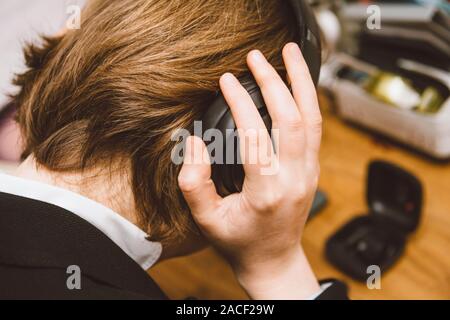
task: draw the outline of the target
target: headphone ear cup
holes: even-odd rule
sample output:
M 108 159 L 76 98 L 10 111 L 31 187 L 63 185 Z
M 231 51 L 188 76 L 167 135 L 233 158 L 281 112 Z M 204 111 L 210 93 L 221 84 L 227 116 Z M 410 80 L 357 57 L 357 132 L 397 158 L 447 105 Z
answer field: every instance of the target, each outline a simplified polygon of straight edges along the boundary
M 215 100 L 206 114 L 203 120 L 203 130 L 216 129 L 221 135 L 223 144 L 221 148 L 217 149 L 217 144 L 213 145 L 212 142 L 207 141 L 211 158 L 215 160 L 212 165 L 212 178 L 215 184 L 217 192 L 222 196 L 226 196 L 230 194 L 240 192 L 242 188 L 245 176 L 241 161 L 239 140 L 236 129 L 236 126 L 230 109 L 221 93 Z M 253 78 L 247 77 L 241 81 L 244 87 L 249 93 L 263 120 L 270 133 L 272 123 L 259 88 Z M 212 153 L 213 149 L 215 151 L 214 158 Z
M 230 110 L 227 105 L 228 110 L 223 116 L 217 128 L 221 133 L 223 138 L 223 147 L 222 145 L 223 154 L 221 158 L 218 158 L 223 162 L 219 164 L 217 163 L 213 165 L 213 170 L 217 170 L 220 177 L 220 181 L 215 181 L 216 187 L 219 193 L 223 196 L 233 193 L 239 192 L 241 188 L 236 188 L 235 181 L 233 173 L 236 167 L 239 167 L 240 159 L 239 144 L 239 140 L 237 135 L 236 126 Z
M 230 169 L 229 176 L 231 178 L 230 185 L 231 189 L 229 189 L 229 192 L 233 193 L 240 192 L 242 191 L 242 187 L 244 182 L 245 174 L 242 164 L 242 162 L 240 150 L 240 140 L 236 137 L 234 143 L 234 153 L 235 165 L 230 166 L 229 169 Z
M 245 177 L 245 173 L 242 165 L 242 161 L 240 151 L 240 140 L 236 138 L 234 142 L 234 165 L 226 165 L 222 173 L 225 182 L 225 186 L 227 190 L 227 194 L 241 192 L 243 185 Z M 269 114 L 265 106 L 261 106 L 258 110 L 264 122 L 269 133 L 270 133 L 272 126 L 272 122 Z

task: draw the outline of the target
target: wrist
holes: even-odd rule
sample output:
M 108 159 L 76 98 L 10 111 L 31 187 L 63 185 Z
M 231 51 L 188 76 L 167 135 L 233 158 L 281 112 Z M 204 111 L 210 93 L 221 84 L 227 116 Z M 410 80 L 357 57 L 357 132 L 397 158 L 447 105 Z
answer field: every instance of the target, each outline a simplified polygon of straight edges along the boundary
M 288 255 L 274 259 L 269 259 L 263 262 L 256 263 L 243 267 L 235 268 L 235 273 L 238 280 L 241 285 L 247 292 L 252 299 L 259 300 L 298 300 L 307 299 L 317 294 L 320 290 L 320 286 L 300 245 L 298 248 Z

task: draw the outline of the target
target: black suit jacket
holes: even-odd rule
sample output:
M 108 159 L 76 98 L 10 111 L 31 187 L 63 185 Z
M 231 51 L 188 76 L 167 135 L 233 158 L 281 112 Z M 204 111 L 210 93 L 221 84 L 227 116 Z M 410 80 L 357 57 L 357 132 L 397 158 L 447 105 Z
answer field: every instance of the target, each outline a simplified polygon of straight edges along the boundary
M 85 220 L 66 210 L 50 204 L 0 192 L 0 299 L 168 299 L 165 295 L 145 271 L 104 234 Z M 324 292 L 318 299 L 346 299 L 346 288 L 340 283 L 335 283 L 332 287 Z M 68 266 L 79 266 L 81 273 L 81 290 L 68 290 L 67 281 L 72 274 L 68 272 Z

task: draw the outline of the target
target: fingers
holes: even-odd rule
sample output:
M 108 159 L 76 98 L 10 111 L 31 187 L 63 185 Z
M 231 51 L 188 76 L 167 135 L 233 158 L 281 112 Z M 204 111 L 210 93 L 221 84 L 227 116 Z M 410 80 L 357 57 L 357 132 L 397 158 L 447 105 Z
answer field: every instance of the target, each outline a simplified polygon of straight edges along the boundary
M 229 73 L 225 73 L 220 80 L 220 86 L 225 99 L 230 107 L 233 117 L 238 128 L 243 130 L 254 129 L 266 129 L 263 121 L 253 101 L 247 91 L 245 90 L 236 77 Z
M 249 53 L 247 61 L 250 69 L 261 90 L 273 123 L 273 130 L 279 130 L 278 140 L 279 146 L 279 154 L 281 162 L 290 161 L 297 161 L 303 154 L 303 150 L 305 139 L 302 118 L 298 108 L 293 98 L 291 93 L 277 72 L 265 58 L 260 51 L 255 50 Z
M 240 149 L 242 161 L 247 178 L 254 179 L 260 176 L 265 166 L 269 166 L 275 154 L 269 134 L 265 125 L 252 99 L 248 93 L 236 78 L 231 74 L 227 73 L 222 76 L 220 80 L 221 89 L 225 99 L 230 108 L 237 127 L 240 140 Z
M 288 43 L 283 50 L 283 57 L 291 84 L 294 98 L 299 109 L 305 126 L 305 131 L 307 143 L 307 149 L 306 154 L 313 159 L 317 159 L 318 151 L 319 151 L 322 131 L 322 119 L 318 103 L 317 94 L 307 65 L 298 45 L 294 43 Z
M 301 120 L 300 115 L 291 94 L 289 90 L 277 72 L 265 58 L 261 52 L 257 50 L 254 50 L 249 53 L 247 61 L 250 69 L 257 83 L 260 88 L 269 111 L 272 118 L 273 122 L 278 123 L 282 122 L 285 124 L 288 122 Z
M 216 209 L 219 204 L 221 197 L 217 194 L 214 183 L 211 179 L 211 166 L 208 153 L 204 142 L 199 138 L 195 136 L 187 138 L 185 152 L 184 163 L 178 178 L 178 182 L 185 199 L 191 210 L 192 214 L 196 220 L 204 220 L 208 218 L 208 214 L 210 214 Z

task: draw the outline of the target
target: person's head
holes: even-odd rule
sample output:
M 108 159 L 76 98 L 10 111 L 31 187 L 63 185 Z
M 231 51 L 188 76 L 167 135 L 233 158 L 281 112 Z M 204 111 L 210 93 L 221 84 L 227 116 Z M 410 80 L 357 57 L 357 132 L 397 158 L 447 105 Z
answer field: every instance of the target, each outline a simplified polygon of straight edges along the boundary
M 277 69 L 283 72 L 281 50 L 285 43 L 295 40 L 295 36 L 290 25 L 293 21 L 286 0 L 91 0 L 83 12 L 81 29 L 69 31 L 61 37 L 46 39 L 42 47 L 30 46 L 25 50 L 29 71 L 19 76 L 15 82 L 23 88 L 15 98 L 24 145 L 23 157 L 33 156 L 37 163 L 48 170 L 68 174 L 107 168 L 123 174 L 127 179 L 138 225 L 148 232 L 152 240 L 167 243 L 182 239 L 196 229 L 177 184 L 178 166 L 171 162 L 171 152 L 176 142 L 170 141 L 173 130 L 180 128 L 192 129 L 194 120 L 199 120 L 219 89 L 218 80 L 224 72 L 232 72 L 238 77 L 247 72 L 246 56 L 251 49 L 260 49 Z

